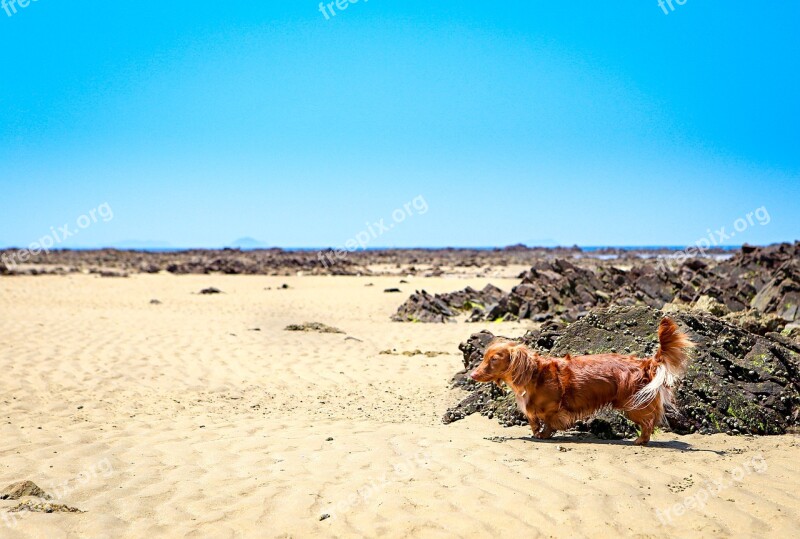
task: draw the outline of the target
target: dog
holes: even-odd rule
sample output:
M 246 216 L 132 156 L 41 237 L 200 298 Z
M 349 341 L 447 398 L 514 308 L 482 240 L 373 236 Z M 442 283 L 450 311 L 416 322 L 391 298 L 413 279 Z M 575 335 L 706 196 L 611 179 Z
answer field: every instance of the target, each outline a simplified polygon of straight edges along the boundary
M 619 410 L 640 428 L 642 434 L 633 442 L 637 445 L 647 445 L 655 427 L 663 423 L 666 409 L 674 408 L 673 391 L 675 384 L 685 371 L 688 360 L 687 350 L 695 345 L 670 318 L 665 317 L 660 322 L 658 330 L 659 348 L 652 358 L 639 358 L 631 355 L 605 354 L 557 357 L 544 357 L 532 351 L 525 345 L 505 340 L 495 340 L 489 345 L 480 364 L 471 374 L 471 378 L 478 382 L 504 383 L 514 392 L 518 406 L 526 416 L 536 439 L 549 439 L 556 431 L 570 428 L 577 420 L 588 417 L 602 409 L 609 408 Z

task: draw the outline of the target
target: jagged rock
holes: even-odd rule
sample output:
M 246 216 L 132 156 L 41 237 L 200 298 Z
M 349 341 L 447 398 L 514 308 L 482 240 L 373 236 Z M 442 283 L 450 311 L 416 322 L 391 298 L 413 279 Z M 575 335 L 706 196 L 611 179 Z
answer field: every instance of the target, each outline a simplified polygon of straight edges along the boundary
M 752 307 L 764 313 L 773 313 L 780 317 L 787 322 L 800 321 L 800 261 L 794 259 L 786 262 L 776 271 L 773 278 L 756 294 L 751 303 Z
M 782 332 L 782 335 L 790 339 L 795 341 L 800 345 L 800 324 L 796 323 L 786 325 L 786 326 Z
M 398 309 L 396 313 L 392 317 L 392 321 L 409 322 L 423 322 L 427 323 L 436 322 L 449 322 L 453 320 L 457 313 L 449 308 L 445 299 L 438 295 L 431 295 L 426 290 L 416 292 L 402 305 Z
M 451 293 L 432 295 L 424 290 L 415 292 L 405 303 L 399 307 L 392 320 L 402 322 L 448 322 L 455 321 L 456 316 L 465 312 L 475 312 L 476 308 L 479 312 L 491 311 L 505 293 L 497 287 L 490 284 L 479 291 L 471 287 Z
M 765 314 L 753 309 L 745 311 L 740 311 L 729 313 L 722 317 L 726 321 L 731 322 L 739 326 L 746 331 L 763 336 L 775 332 L 780 332 L 786 325 L 786 321 L 775 314 Z
M 33 482 L 31 481 L 27 480 L 14 483 L 9 485 L 0 492 L 0 500 L 16 500 L 23 497 L 37 497 L 45 499 L 51 499 L 51 496 L 44 491 Z
M 619 300 L 623 298 L 632 299 L 637 303 L 643 303 L 654 308 L 660 308 L 666 303 L 671 301 L 678 296 L 683 287 L 683 283 L 677 274 L 649 264 L 635 265 L 625 277 L 626 284 L 614 293 L 614 301 L 619 304 L 634 304 L 630 301 L 623 303 Z
M 740 311 L 749 308 L 757 294 L 772 279 L 775 271 L 789 261 L 800 259 L 800 241 L 793 244 L 785 243 L 762 247 L 745 246 L 730 259 L 719 264 L 705 273 L 702 284 L 698 289 L 698 295 L 710 295 L 724 304 L 732 311 Z
M 731 311 L 726 306 L 711 296 L 704 295 L 695 300 L 692 306 L 695 310 L 707 312 L 716 316 L 723 316 L 729 313 Z
M 759 335 L 707 313 L 683 311 L 671 315 L 696 343 L 686 375 L 676 391 L 677 414 L 668 414 L 669 428 L 674 432 L 780 434 L 800 424 L 800 346 L 775 333 Z M 594 310 L 580 320 L 564 328 L 554 325 L 529 332 L 519 340 L 541 353 L 554 355 L 614 352 L 650 356 L 658 347 L 656 331 L 663 312 L 646 306 L 632 306 Z M 528 424 L 516 407 L 513 396 L 491 384 L 475 384 L 467 375 L 480 362 L 484 350 L 494 336 L 488 332 L 475 333 L 460 346 L 465 369 L 455 375 L 451 383 L 470 392 L 464 400 L 445 414 L 443 421 L 448 423 L 477 412 L 494 418 L 504 425 Z M 608 436 L 623 437 L 631 433 L 631 425 L 616 413 L 611 421 L 601 417 L 576 427 L 580 430 L 594 429 Z
M 680 310 L 685 305 L 719 316 L 755 309 L 763 314 L 775 314 L 788 323 L 800 319 L 800 242 L 762 247 L 746 246 L 728 260 L 689 259 L 676 266 L 663 259 L 655 261 L 633 258 L 629 269 L 601 260 L 566 260 L 557 258 L 540 260 L 520 276 L 522 280 L 509 294 L 492 297 L 493 305 L 471 310 L 468 317 L 469 322 L 530 319 L 538 322 L 554 319 L 572 322 L 585 315 L 590 309 L 612 305 L 644 305 L 659 309 Z M 448 294 L 428 295 L 424 292 L 415 294 L 399 309 L 393 320 L 405 321 L 439 322 L 452 320 L 461 310 Z M 734 320 L 741 320 L 754 328 L 751 317 L 745 316 Z M 623 256 L 634 257 L 629 253 Z

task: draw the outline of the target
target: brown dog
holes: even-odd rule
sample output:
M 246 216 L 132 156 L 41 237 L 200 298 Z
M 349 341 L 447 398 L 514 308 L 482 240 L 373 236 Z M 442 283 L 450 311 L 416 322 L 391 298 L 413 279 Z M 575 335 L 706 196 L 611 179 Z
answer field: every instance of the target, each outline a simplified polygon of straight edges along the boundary
M 470 376 L 478 382 L 504 382 L 515 393 L 520 410 L 526 415 L 535 437 L 544 439 L 552 436 L 555 431 L 569 428 L 577 420 L 589 416 L 603 408 L 610 407 L 620 410 L 642 430 L 635 445 L 647 444 L 656 425 L 663 423 L 665 407 L 673 406 L 672 387 L 685 370 L 687 360 L 686 349 L 694 345 L 670 318 L 663 318 L 658 329 L 659 349 L 653 358 L 640 358 L 615 354 L 601 354 L 559 358 L 543 357 L 529 350 L 525 345 L 506 341 L 494 341 L 487 349 L 481 363 Z

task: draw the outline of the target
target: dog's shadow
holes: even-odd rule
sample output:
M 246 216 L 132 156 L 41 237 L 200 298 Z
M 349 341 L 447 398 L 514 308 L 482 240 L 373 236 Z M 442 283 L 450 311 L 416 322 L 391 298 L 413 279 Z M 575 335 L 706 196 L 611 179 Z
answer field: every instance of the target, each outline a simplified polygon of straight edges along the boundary
M 530 436 L 505 437 L 503 441 L 518 440 L 532 443 L 554 445 L 564 445 L 568 444 L 581 445 L 603 445 L 634 446 L 634 441 L 631 439 L 613 440 L 598 438 L 590 435 L 582 434 L 566 434 L 543 440 Z M 658 440 L 651 440 L 643 449 L 654 448 L 678 451 L 683 452 L 710 452 L 722 456 L 728 455 L 726 451 L 722 451 L 702 448 L 697 448 L 685 442 L 677 440 L 660 441 Z

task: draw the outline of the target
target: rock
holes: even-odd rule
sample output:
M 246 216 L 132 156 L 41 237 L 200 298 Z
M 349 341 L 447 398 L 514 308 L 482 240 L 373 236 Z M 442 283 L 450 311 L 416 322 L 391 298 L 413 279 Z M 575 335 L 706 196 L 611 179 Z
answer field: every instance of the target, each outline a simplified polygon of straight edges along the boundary
M 388 288 L 384 290 L 384 293 L 401 293 L 402 291 L 398 288 Z
M 732 311 L 744 310 L 750 307 L 757 294 L 771 281 L 776 270 L 788 262 L 800 258 L 800 241 L 793 244 L 785 243 L 762 247 L 745 246 L 729 260 L 723 262 L 703 273 L 697 284 L 698 295 L 711 295 L 727 306 Z
M 800 260 L 794 259 L 786 262 L 776 271 L 773 278 L 756 294 L 751 303 L 752 308 L 764 313 L 773 313 L 787 322 L 793 322 L 800 321 Z
M 782 333 L 786 337 L 797 342 L 800 345 L 800 323 L 794 323 L 786 325 Z
M 22 502 L 7 511 L 11 513 L 23 512 L 60 513 L 84 513 L 82 510 L 62 504 L 47 502 L 35 502 L 28 500 L 29 501 Z
M 702 432 L 715 433 L 737 430 L 749 434 L 780 434 L 800 426 L 800 347 L 778 333 L 756 334 L 708 313 L 685 311 L 671 315 L 696 343 L 685 378 L 676 390 L 677 413 L 668 415 L 669 428 L 677 433 Z M 633 354 L 643 357 L 653 355 L 658 347 L 656 331 L 663 312 L 646 306 L 632 306 L 593 310 L 580 320 L 565 327 L 554 325 L 530 331 L 519 340 L 540 353 L 561 356 L 567 353 L 599 353 L 628 349 Z M 485 331 L 473 335 L 459 347 L 463 354 L 464 369 L 453 376 L 452 385 L 470 392 L 462 402 L 445 413 L 443 421 L 449 423 L 476 412 L 493 414 L 501 424 L 516 424 L 525 417 L 516 409 L 514 397 L 491 384 L 476 384 L 467 375 L 480 361 L 487 345 L 495 336 Z M 578 430 L 589 431 L 604 437 L 626 437 L 632 434 L 632 425 L 618 413 L 600 414 L 591 420 L 575 426 Z
M 632 306 L 643 305 L 658 309 L 667 307 L 670 311 L 687 309 L 705 311 L 717 316 L 753 310 L 762 314 L 779 316 L 785 323 L 800 319 L 800 242 L 762 247 L 747 247 L 727 260 L 689 259 L 678 265 L 659 260 L 634 258 L 629 270 L 603 260 L 547 258 L 539 260 L 520 276 L 522 280 L 509 294 L 493 293 L 487 298 L 476 299 L 477 307 L 468 301 L 477 294 L 473 289 L 432 296 L 424 291 L 413 294 L 392 318 L 397 321 L 436 322 L 454 321 L 459 314 L 468 313 L 468 322 L 529 319 L 535 321 L 555 319 L 567 322 L 575 322 L 591 309 L 612 305 Z M 752 319 L 731 317 L 732 321 L 742 321 L 754 328 Z M 767 322 L 771 331 L 780 330 L 771 322 Z M 755 320 L 756 327 L 765 321 Z
M 223 293 L 218 289 L 214 287 L 210 287 L 208 288 L 202 289 L 199 294 L 206 295 L 210 295 Z
M 786 324 L 785 320 L 774 314 L 765 314 L 753 309 L 748 310 L 732 312 L 722 317 L 723 319 L 737 325 L 746 331 L 764 336 L 768 333 L 775 332 L 780 332 Z
M 423 322 L 430 323 L 453 322 L 458 314 L 472 312 L 476 309 L 480 311 L 485 311 L 500 300 L 505 293 L 498 288 L 490 284 L 480 291 L 468 287 L 463 290 L 451 293 L 431 295 L 424 290 L 415 292 L 404 304 L 399 307 L 392 320 L 403 322 Z
M 150 302 L 150 304 L 155 305 L 161 305 L 162 303 L 160 300 L 156 299 L 151 299 Z
M 126 272 L 117 271 L 113 270 L 102 270 L 97 272 L 101 277 L 110 278 L 129 278 L 129 274 Z
M 310 332 L 327 333 L 344 334 L 345 332 L 337 328 L 317 322 L 308 322 L 300 325 L 290 325 L 284 328 L 287 331 L 295 331 Z
M 0 492 L 0 500 L 16 500 L 22 497 L 31 496 L 46 499 L 52 499 L 52 497 L 31 481 L 28 480 L 10 484 Z
M 711 296 L 703 295 L 693 302 L 692 307 L 696 310 L 707 312 L 716 316 L 723 316 L 729 313 L 731 311 L 727 307 Z

